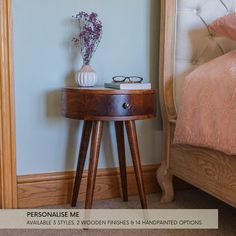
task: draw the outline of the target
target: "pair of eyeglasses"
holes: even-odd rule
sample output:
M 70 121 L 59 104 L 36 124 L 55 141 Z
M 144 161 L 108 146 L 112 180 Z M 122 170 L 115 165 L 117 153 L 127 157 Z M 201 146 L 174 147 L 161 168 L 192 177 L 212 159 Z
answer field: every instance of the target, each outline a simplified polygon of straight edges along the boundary
M 127 76 L 129 77 L 125 76 L 114 76 L 112 79 L 114 83 L 119 83 L 123 82 L 130 83 L 141 83 L 143 80 L 143 78 L 138 76 Z

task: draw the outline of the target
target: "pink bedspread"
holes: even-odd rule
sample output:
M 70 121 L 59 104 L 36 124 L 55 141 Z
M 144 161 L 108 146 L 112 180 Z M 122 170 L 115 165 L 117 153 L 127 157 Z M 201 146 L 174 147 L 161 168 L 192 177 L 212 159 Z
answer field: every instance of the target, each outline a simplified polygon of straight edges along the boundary
M 174 141 L 175 144 L 187 144 L 197 146 L 206 147 L 218 150 L 231 155 L 236 155 L 236 51 L 233 51 L 201 66 L 186 77 L 186 79 L 181 99 L 176 126 Z

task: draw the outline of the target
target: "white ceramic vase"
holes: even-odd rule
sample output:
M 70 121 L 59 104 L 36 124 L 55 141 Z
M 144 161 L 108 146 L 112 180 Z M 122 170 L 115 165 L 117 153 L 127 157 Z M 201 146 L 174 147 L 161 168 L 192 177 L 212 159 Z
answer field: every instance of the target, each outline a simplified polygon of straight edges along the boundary
M 81 69 L 76 73 L 76 78 L 75 78 L 78 85 L 82 87 L 92 87 L 96 85 L 97 81 L 97 77 L 96 73 L 92 68 L 90 65 L 83 65 Z

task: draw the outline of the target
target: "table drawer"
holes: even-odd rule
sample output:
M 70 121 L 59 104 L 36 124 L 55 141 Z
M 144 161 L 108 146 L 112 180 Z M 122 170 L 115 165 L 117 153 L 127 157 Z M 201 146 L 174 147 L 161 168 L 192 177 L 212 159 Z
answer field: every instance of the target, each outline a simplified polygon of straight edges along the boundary
M 147 91 L 138 93 L 130 94 L 105 94 L 87 93 L 83 93 L 77 92 L 80 90 L 63 90 L 62 95 L 62 111 L 63 115 L 69 118 L 87 120 L 85 119 L 100 120 L 115 120 L 138 119 L 142 119 L 154 117 L 156 113 L 156 94 L 151 89 L 149 94 Z

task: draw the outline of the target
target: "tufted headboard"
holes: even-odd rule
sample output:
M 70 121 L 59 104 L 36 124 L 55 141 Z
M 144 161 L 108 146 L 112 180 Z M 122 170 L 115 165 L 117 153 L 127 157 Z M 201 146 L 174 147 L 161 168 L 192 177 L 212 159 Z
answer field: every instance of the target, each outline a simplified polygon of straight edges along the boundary
M 231 50 L 236 49 L 236 43 L 219 35 L 215 35 L 208 27 L 208 24 L 214 20 L 231 12 L 236 11 L 236 0 L 162 0 L 161 5 L 161 28 L 160 81 L 160 88 L 162 109 L 169 119 L 176 119 L 179 100 L 184 80 L 187 74 L 189 73 L 200 65 L 206 62 Z

